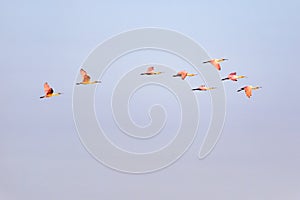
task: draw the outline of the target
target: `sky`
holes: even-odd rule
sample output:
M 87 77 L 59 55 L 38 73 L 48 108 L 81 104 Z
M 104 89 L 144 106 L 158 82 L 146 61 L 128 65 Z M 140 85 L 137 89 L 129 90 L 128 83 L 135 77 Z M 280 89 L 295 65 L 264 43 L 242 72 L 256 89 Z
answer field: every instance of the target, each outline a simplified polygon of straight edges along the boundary
M 299 53 L 300 17 L 297 11 L 300 6 L 300 2 L 295 0 L 276 1 L 175 1 L 171 3 L 158 1 L 112 1 L 108 2 L 96 1 L 16 1 L 0 1 L 0 41 L 1 75 L 0 150 L 0 199 L 11 200 L 93 199 L 213 199 L 236 200 L 241 199 L 272 200 L 283 199 L 296 200 L 300 198 L 300 145 L 299 117 L 300 107 L 298 102 L 299 70 L 297 60 Z M 226 93 L 226 119 L 220 140 L 209 156 L 202 160 L 198 159 L 197 155 L 210 119 L 211 108 L 209 94 L 204 93 L 198 95 L 201 119 L 201 125 L 194 142 L 186 153 L 173 165 L 153 173 L 136 175 L 119 172 L 102 165 L 87 152 L 79 138 L 73 118 L 72 105 L 72 92 L 80 68 L 91 52 L 101 43 L 119 33 L 141 27 L 155 27 L 175 30 L 191 38 L 201 45 L 211 57 L 225 57 L 230 59 L 223 63 L 220 73 L 222 77 L 234 71 L 249 78 L 236 82 L 224 82 Z M 149 124 L 146 109 L 154 103 L 160 102 L 166 109 L 170 117 L 162 134 L 151 142 L 135 141 L 120 135 L 113 123 L 104 123 L 104 129 L 113 133 L 107 137 L 124 148 L 133 151 L 151 151 L 168 142 L 179 119 L 176 102 L 173 96 L 158 89 L 158 97 L 153 94 L 156 89 L 149 86 L 149 93 L 144 89 L 136 93 L 129 104 L 129 108 L 133 121 L 142 126 Z M 122 65 L 135 66 L 136 60 L 166 63 L 178 71 L 184 66 L 188 69 L 193 70 L 184 61 L 161 52 L 146 51 L 133 53 L 113 64 L 103 79 L 115 83 L 129 67 L 120 69 Z M 43 84 L 46 80 L 58 92 L 64 92 L 61 96 L 49 99 L 38 99 L 43 93 Z M 246 98 L 244 94 L 235 92 L 238 88 L 247 84 L 260 85 L 262 89 L 254 92 L 251 99 Z M 106 105 L 96 103 L 95 107 L 99 121 L 108 120 L 110 115 Z M 95 96 L 97 100 L 110 93 L 111 86 L 107 88 L 98 86 Z M 198 86 L 199 80 L 191 76 L 188 82 L 192 87 Z

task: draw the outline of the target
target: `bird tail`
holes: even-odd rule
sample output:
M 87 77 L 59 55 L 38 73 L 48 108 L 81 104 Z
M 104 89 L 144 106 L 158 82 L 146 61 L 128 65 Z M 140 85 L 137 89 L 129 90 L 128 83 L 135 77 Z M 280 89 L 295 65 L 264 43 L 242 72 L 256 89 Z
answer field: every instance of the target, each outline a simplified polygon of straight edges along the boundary
M 193 91 L 197 90 L 201 90 L 199 88 L 196 88 L 192 89 Z
M 40 98 L 45 98 L 45 96 L 41 96 Z
M 172 76 L 174 77 L 178 77 L 182 75 L 177 74 L 175 75 Z
M 222 78 L 224 79 L 220 79 L 223 81 L 230 79 L 228 78 Z
M 245 89 L 242 88 L 236 91 L 239 92 Z
M 76 85 L 80 85 L 82 83 L 76 83 Z
M 211 61 L 204 61 L 206 62 L 202 62 L 205 63 L 209 63 Z

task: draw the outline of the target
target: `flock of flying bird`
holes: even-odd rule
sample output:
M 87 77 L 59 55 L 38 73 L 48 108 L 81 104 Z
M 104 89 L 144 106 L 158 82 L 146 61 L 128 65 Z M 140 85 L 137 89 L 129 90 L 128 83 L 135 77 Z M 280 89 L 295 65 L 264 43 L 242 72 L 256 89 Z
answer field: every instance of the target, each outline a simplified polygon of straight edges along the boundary
M 256 90 L 262 87 L 258 86 L 255 86 L 247 85 L 236 91 L 239 92 L 243 90 L 244 90 L 247 97 L 250 98 L 252 95 L 252 90 Z M 212 59 L 208 61 L 203 62 L 203 64 L 208 63 L 212 64 L 216 69 L 220 71 L 221 69 L 220 62 L 222 62 L 229 59 L 222 58 L 220 59 Z M 228 80 L 237 81 L 237 80 L 242 78 L 246 78 L 247 77 L 242 75 L 240 76 L 239 76 L 235 73 L 237 72 L 231 72 L 227 77 L 222 79 L 222 81 Z M 189 76 L 194 76 L 198 74 L 188 73 L 187 71 L 183 70 L 184 71 L 180 71 L 175 75 L 172 76 L 175 77 L 181 77 L 182 80 Z M 154 67 L 149 67 L 145 73 L 141 73 L 141 75 L 157 75 L 163 73 L 161 72 L 156 72 L 154 71 Z M 193 91 L 197 90 L 204 91 L 216 89 L 216 87 L 207 87 L 204 85 L 202 85 L 197 88 L 192 89 Z
M 90 77 L 85 70 L 81 69 L 80 72 L 80 73 L 82 77 L 82 81 L 78 83 L 75 84 L 77 85 L 84 84 L 82 85 L 92 84 L 101 83 L 101 81 L 91 81 L 91 78 Z M 49 85 L 46 81 L 44 84 L 44 89 L 45 95 L 40 97 L 41 98 L 49 98 L 54 96 L 58 96 L 62 94 L 63 93 L 54 93 L 54 91 Z
M 82 77 L 82 81 L 75 84 L 77 85 L 84 84 L 82 85 L 102 83 L 100 82 L 102 81 L 91 81 L 90 77 L 84 69 L 81 69 L 80 72 Z M 63 93 L 54 93 L 54 91 L 49 85 L 46 81 L 44 84 L 44 89 L 45 95 L 40 97 L 41 98 L 48 98 L 61 95 Z M 237 92 L 244 90 L 247 97 L 250 98 L 252 95 L 252 90 L 256 90 L 262 87 L 258 86 L 247 85 L 237 90 Z M 220 71 L 221 69 L 220 62 L 222 62 L 229 59 L 222 58 L 220 59 L 212 59 L 208 61 L 203 62 L 203 64 L 208 63 L 212 64 L 216 69 Z M 232 72 L 226 78 L 220 79 L 223 81 L 227 80 L 236 81 L 242 78 L 246 78 L 246 76 L 241 75 L 237 76 L 236 72 Z M 188 73 L 187 71 L 183 70 L 184 71 L 180 71 L 176 74 L 172 76 L 175 77 L 179 77 L 183 80 L 187 77 L 189 77 L 197 75 L 197 74 Z M 148 67 L 147 71 L 143 73 L 139 74 L 142 75 L 158 75 L 162 73 L 163 72 L 159 72 L 155 71 L 153 66 L 149 67 Z M 206 91 L 216 89 L 216 87 L 207 87 L 204 85 L 202 85 L 197 88 L 192 89 L 193 91 L 197 90 L 202 91 Z

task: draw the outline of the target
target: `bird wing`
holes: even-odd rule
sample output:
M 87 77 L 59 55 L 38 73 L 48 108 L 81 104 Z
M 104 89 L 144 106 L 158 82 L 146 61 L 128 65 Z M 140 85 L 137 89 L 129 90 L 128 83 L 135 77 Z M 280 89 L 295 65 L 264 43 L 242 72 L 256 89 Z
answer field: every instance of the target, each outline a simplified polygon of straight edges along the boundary
M 148 67 L 147 69 L 147 73 L 150 73 L 154 71 L 154 67 Z
M 80 73 L 82 76 L 83 81 L 81 82 L 89 82 L 90 81 L 90 77 L 85 70 L 81 69 L 80 72 Z
M 181 76 L 182 79 L 185 79 L 187 75 L 187 72 L 184 70 L 180 71 L 176 74 L 179 76 Z
M 182 80 L 184 80 L 187 76 L 187 72 L 184 71 L 181 75 Z
M 46 81 L 44 84 L 44 90 L 45 94 L 52 94 L 53 93 L 53 89 L 51 88 L 50 87 L 48 83 Z
M 82 76 L 83 77 L 88 74 L 87 73 L 85 70 L 81 69 L 80 68 L 80 73 Z
M 86 75 L 83 76 L 83 82 L 89 82 L 90 80 L 90 76 L 86 74 Z
M 200 88 L 198 89 L 202 90 L 206 90 L 207 89 L 205 85 L 202 85 L 198 87 Z
M 228 75 L 230 76 L 236 75 L 236 72 L 233 72 Z
M 53 94 L 54 91 L 51 87 L 46 94 L 47 95 Z
M 248 86 L 248 87 L 245 88 L 245 92 L 247 97 L 250 98 L 252 95 L 252 88 Z
M 220 65 L 216 60 L 212 60 L 211 63 L 212 64 L 216 67 L 217 70 L 221 70 L 221 66 Z

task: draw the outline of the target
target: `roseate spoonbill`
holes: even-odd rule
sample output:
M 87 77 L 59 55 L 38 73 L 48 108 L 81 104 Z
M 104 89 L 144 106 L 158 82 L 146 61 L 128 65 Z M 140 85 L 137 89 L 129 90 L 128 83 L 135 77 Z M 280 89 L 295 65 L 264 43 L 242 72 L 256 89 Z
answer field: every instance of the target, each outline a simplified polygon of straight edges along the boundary
M 237 79 L 246 78 L 248 77 L 242 75 L 240 76 L 236 75 L 236 72 L 231 72 L 233 73 L 230 73 L 227 77 L 222 79 L 222 81 L 227 80 L 237 81 Z
M 90 77 L 85 70 L 81 69 L 80 68 L 80 73 L 82 77 L 82 81 L 78 83 L 76 83 L 77 85 L 84 84 L 82 85 L 92 84 L 101 83 L 101 81 L 90 81 Z
M 163 73 L 161 72 L 156 72 L 154 71 L 154 67 L 152 66 L 150 67 L 148 67 L 146 72 L 144 73 L 139 74 L 142 75 L 157 75 Z
M 216 66 L 214 67 L 218 70 L 221 70 L 221 67 L 219 63 L 224 61 L 229 59 L 223 58 L 219 59 L 212 59 L 208 61 L 202 62 L 205 63 L 210 63 L 214 66 Z
M 54 96 L 58 96 L 62 94 L 63 93 L 54 93 L 54 90 L 51 88 L 47 82 L 45 82 L 44 85 L 44 89 L 45 95 L 40 97 L 41 98 L 49 98 Z
M 183 70 L 184 71 L 180 71 L 175 75 L 172 76 L 175 77 L 181 77 L 182 81 L 183 80 L 188 76 L 194 76 L 198 74 L 196 74 L 188 73 L 187 71 Z
M 247 97 L 250 98 L 252 95 L 252 90 L 256 90 L 261 88 L 263 87 L 258 86 L 254 86 L 256 87 L 250 85 L 246 86 L 245 86 L 241 88 L 238 90 L 236 91 L 239 92 L 243 90 L 244 90 Z
M 197 90 L 204 91 L 216 89 L 216 87 L 206 87 L 205 85 L 201 85 L 200 87 L 192 89 L 193 91 Z

